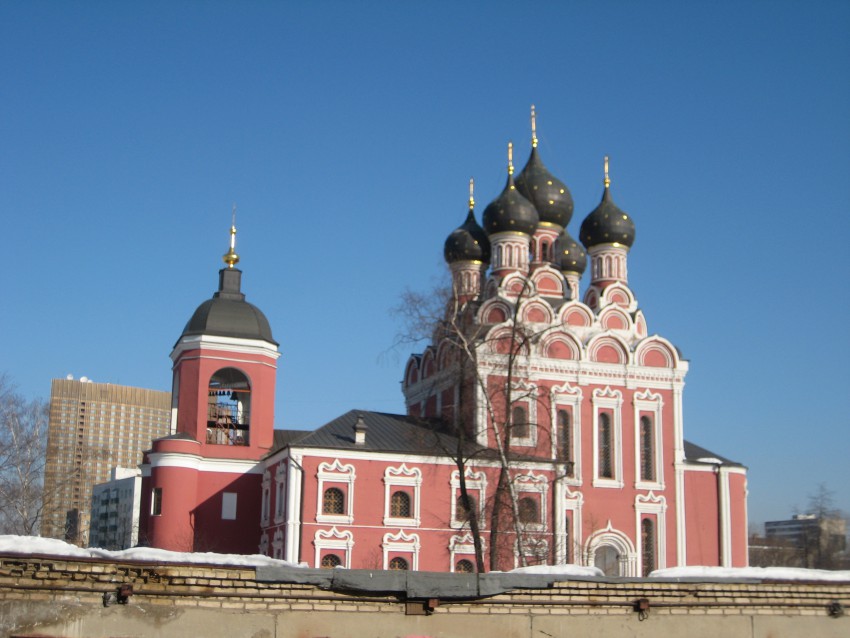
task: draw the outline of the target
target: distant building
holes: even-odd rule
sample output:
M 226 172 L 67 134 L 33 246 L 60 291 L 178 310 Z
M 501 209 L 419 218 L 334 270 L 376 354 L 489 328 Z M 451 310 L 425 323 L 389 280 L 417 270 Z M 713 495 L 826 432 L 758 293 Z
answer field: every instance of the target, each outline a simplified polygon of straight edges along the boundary
M 112 470 L 112 480 L 93 486 L 92 493 L 90 524 L 88 546 L 112 550 L 126 549 L 135 546 L 138 542 L 139 511 L 141 492 L 141 470 L 137 468 L 116 468 Z
M 515 180 L 510 159 L 506 189 L 483 212 L 483 227 L 476 222 L 471 196 L 466 221 L 444 242 L 453 288 L 440 329 L 426 350 L 409 358 L 402 383 L 407 415 L 352 410 L 309 434 L 272 431 L 278 350 L 267 318 L 242 294 L 234 227 L 216 293 L 198 306 L 173 348 L 175 434 L 156 440 L 144 461 L 141 524 L 152 546 L 180 551 L 259 552 L 312 566 L 469 572 L 476 570 L 475 540 L 484 550 L 483 570 L 537 563 L 595 565 L 611 576 L 644 576 L 656 568 L 690 565 L 746 566 L 747 562 L 746 467 L 684 440 L 683 395 L 688 363 L 673 344 L 652 332 L 627 278 L 628 253 L 636 235 L 633 220 L 613 203 L 606 169 L 601 202 L 585 219 L 579 234 L 584 249 L 566 230 L 574 209 L 568 189 L 542 165 L 534 138 L 528 163 Z M 330 397 L 335 391 L 333 369 L 317 382 Z M 588 266 L 591 284 L 580 296 L 580 277 Z
M 149 448 L 152 440 L 168 434 L 171 420 L 171 396 L 168 392 L 104 383 L 94 383 L 83 377 L 78 381 L 72 378 L 52 380 L 45 479 L 45 506 L 41 532 L 43 536 L 61 539 L 81 545 L 88 545 L 89 521 L 93 485 L 109 480 L 114 467 L 135 467 L 141 462 L 143 450 Z
M 799 514 L 787 520 L 765 522 L 765 538 L 756 543 L 756 552 L 751 549 L 754 565 L 779 565 L 814 568 L 839 568 L 843 562 L 846 549 L 846 540 L 847 528 L 845 519 L 835 516 L 818 516 L 814 514 Z

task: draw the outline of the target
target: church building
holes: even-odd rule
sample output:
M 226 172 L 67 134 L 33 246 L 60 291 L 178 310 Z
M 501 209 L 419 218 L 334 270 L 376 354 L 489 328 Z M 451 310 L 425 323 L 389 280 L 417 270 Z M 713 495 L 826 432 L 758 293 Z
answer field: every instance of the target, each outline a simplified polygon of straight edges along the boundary
M 643 576 L 658 568 L 690 565 L 743 566 L 747 564 L 746 468 L 685 440 L 682 405 L 687 363 L 673 344 L 652 332 L 628 279 L 628 256 L 636 235 L 634 220 L 614 203 L 606 158 L 601 203 L 582 220 L 575 240 L 567 229 L 574 213 L 569 188 L 548 171 L 539 155 L 533 108 L 531 153 L 525 167 L 515 176 L 510 145 L 506 186 L 476 220 L 471 182 L 467 219 L 446 240 L 443 252 L 452 274 L 430 346 L 407 362 L 402 382 L 406 415 L 353 410 L 312 432 L 273 430 L 277 345 L 265 314 L 244 299 L 233 227 L 216 294 L 197 308 L 174 347 L 171 435 L 156 440 L 144 455 L 140 535 L 151 546 L 180 551 L 259 553 L 311 566 L 470 572 L 542 564 L 596 565 L 610 576 Z M 590 284 L 582 293 L 579 280 L 589 265 Z

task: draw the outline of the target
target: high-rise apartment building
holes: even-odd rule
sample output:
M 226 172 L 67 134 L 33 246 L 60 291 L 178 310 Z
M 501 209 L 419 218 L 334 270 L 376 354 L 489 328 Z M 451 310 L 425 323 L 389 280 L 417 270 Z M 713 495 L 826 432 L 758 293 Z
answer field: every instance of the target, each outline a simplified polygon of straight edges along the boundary
M 94 383 L 83 377 L 79 381 L 72 378 L 52 380 L 45 482 L 45 504 L 42 528 L 42 536 L 62 539 L 82 545 L 87 544 L 90 521 L 90 510 L 93 485 L 110 480 L 113 467 L 135 467 L 142 461 L 142 452 L 150 447 L 151 441 L 169 434 L 171 407 L 171 393 L 105 383 Z

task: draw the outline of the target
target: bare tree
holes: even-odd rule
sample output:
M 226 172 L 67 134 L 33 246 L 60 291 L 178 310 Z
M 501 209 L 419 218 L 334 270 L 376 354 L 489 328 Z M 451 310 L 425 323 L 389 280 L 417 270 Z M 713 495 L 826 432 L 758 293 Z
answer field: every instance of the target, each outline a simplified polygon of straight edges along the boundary
M 809 495 L 807 512 L 815 517 L 814 524 L 805 528 L 802 543 L 803 560 L 806 566 L 818 569 L 840 569 L 843 563 L 842 556 L 846 549 L 846 522 L 842 516 L 842 512 L 834 506 L 834 491 L 822 482 L 817 485 L 817 490 Z
M 41 400 L 28 401 L 15 391 L 15 387 L 6 375 L 0 375 L 0 533 L 34 535 L 39 532 L 44 502 L 43 480 L 46 452 L 48 417 L 47 404 Z
M 472 507 L 466 487 L 466 469 L 481 451 L 470 453 L 468 444 L 475 426 L 472 406 L 476 388 L 480 397 L 483 397 L 483 408 L 495 439 L 495 446 L 488 451 L 494 453 L 499 465 L 498 481 L 488 507 L 490 569 L 503 569 L 503 533 L 510 529 L 516 538 L 520 564 L 527 564 L 523 549 L 527 528 L 520 508 L 515 482 L 516 455 L 510 443 L 518 429 L 530 427 L 527 422 L 516 422 L 513 407 L 523 403 L 538 401 L 536 393 L 520 388 L 518 382 L 525 378 L 525 360 L 531 350 L 531 345 L 552 327 L 544 327 L 536 330 L 519 320 L 523 305 L 533 291 L 529 277 L 522 277 L 521 289 L 515 291 L 512 315 L 507 321 L 507 329 L 493 333 L 492 326 L 479 323 L 474 317 L 479 305 L 475 302 L 461 300 L 451 287 L 438 287 L 427 296 L 407 291 L 395 311 L 404 320 L 406 331 L 396 339 L 396 345 L 419 343 L 426 340 L 444 349 L 446 346 L 453 362 L 453 380 L 460 390 L 453 429 L 459 443 L 456 450 L 444 450 L 457 463 L 462 507 L 467 508 L 468 520 L 474 543 L 478 570 L 484 571 L 481 532 L 477 508 Z M 493 369 L 494 356 L 490 356 L 490 367 L 484 372 L 480 363 L 483 355 L 494 355 L 498 362 Z M 498 372 L 501 382 L 493 384 L 491 373 Z

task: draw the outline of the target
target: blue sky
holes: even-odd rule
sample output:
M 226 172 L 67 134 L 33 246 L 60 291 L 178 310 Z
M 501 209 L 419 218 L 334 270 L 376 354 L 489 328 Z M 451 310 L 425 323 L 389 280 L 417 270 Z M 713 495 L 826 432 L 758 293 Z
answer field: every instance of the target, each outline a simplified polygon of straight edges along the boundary
M 850 2 L 439 2 L 0 2 L 0 205 L 4 229 L 0 364 L 27 397 L 48 397 L 50 379 L 71 373 L 101 381 L 170 390 L 170 350 L 195 307 L 215 290 L 233 204 L 237 204 L 243 291 L 268 315 L 280 346 L 276 427 L 311 429 L 352 408 L 403 412 L 399 383 L 407 353 L 389 351 L 400 325 L 390 312 L 404 289 L 426 290 L 443 278 L 442 243 L 465 217 L 467 180 L 474 175 L 479 213 L 504 185 L 507 140 L 514 140 L 520 166 L 529 153 L 529 106 L 536 103 L 541 154 L 549 169 L 569 186 L 576 203 L 572 234 L 601 197 L 602 155 L 611 155 L 612 196 L 635 220 L 638 235 L 629 259 L 630 278 L 651 330 L 672 340 L 692 363 L 685 393 L 686 438 L 749 466 L 751 522 L 786 518 L 823 482 L 836 491 L 836 505 L 850 511 L 850 418 L 848 313 L 850 176 Z

